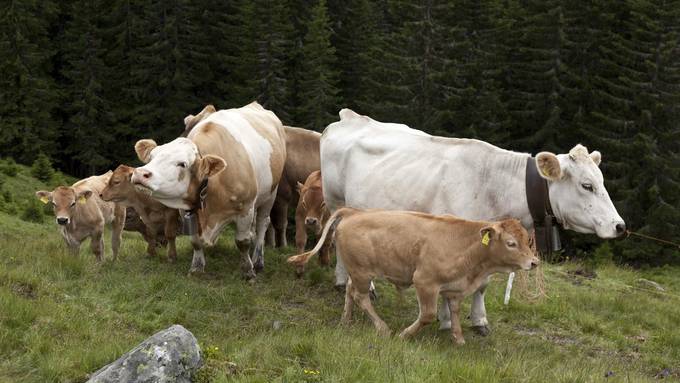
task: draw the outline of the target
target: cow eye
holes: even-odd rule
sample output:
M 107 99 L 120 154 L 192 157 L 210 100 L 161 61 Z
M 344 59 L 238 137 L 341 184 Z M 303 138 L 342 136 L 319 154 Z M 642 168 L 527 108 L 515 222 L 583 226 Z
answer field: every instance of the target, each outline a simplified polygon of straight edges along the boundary
M 588 183 L 585 183 L 581 184 L 582 188 L 590 192 L 593 192 L 593 188 L 592 184 Z
M 186 168 L 186 164 L 184 162 L 180 162 L 176 164 L 178 165 L 177 166 L 181 168 Z
M 75 200 L 74 202 L 72 202 L 70 206 L 72 207 L 76 205 L 76 204 Z
M 506 241 L 507 246 L 510 247 L 515 247 L 517 246 L 516 242 L 512 241 Z

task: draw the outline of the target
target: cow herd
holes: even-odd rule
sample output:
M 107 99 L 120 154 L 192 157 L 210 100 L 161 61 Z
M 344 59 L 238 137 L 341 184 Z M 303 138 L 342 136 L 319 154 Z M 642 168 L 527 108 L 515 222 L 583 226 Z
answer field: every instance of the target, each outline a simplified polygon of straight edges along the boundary
M 176 260 L 175 237 L 182 233 L 190 236 L 194 254 L 189 273 L 202 272 L 205 267 L 204 247 L 214 245 L 226 224 L 235 223 L 235 242 L 241 257 L 242 276 L 252 282 L 265 263 L 264 245 L 287 246 L 286 231 L 289 205 L 296 205 L 295 244 L 299 254 L 287 260 L 301 274 L 307 261 L 318 253 L 321 264 L 329 264 L 333 248 L 336 255 L 336 285 L 344 288 L 346 296 L 342 322 L 351 320 L 354 303 L 367 312 L 380 334 L 391 332 L 372 307 L 370 296 L 373 278 L 384 278 L 400 289 L 414 285 L 420 309 L 419 318 L 399 335 L 406 338 L 436 319 L 438 297 L 442 297 L 439 313 L 440 329 L 450 329 L 455 343 L 464 343 L 458 314 L 462 298 L 474 293 L 470 316 L 474 330 L 484 335 L 489 332 L 483 295 L 491 273 L 530 269 L 540 263 L 531 248 L 529 230 L 539 226 L 528 200 L 534 186 L 527 181 L 533 168 L 545 186 L 545 202 L 551 217 L 564 228 L 583 233 L 594 233 L 603 238 L 613 238 L 625 233 L 625 225 L 609 197 L 599 166 L 602 155 L 579 144 L 565 154 L 539 153 L 535 156 L 504 150 L 479 140 L 436 137 L 400 124 L 379 122 L 345 108 L 339 112 L 340 120 L 329 125 L 322 134 L 283 125 L 274 113 L 254 102 L 244 107 L 217 111 L 211 104 L 196 115 L 187 115 L 182 136 L 161 146 L 151 139 L 140 139 L 133 148 L 144 165 L 136 168 L 121 165 L 112 171 L 52 190 L 35 192 L 40 201 L 53 204 L 56 222 L 67 245 L 75 255 L 86 238 L 91 238 L 91 249 L 99 261 L 104 255 L 103 231 L 105 224 L 112 223 L 112 245 L 114 260 L 118 253 L 127 209 L 142 218 L 148 255 L 155 256 L 159 242 L 167 242 L 167 258 Z M 320 238 L 313 249 L 304 253 L 308 229 Z

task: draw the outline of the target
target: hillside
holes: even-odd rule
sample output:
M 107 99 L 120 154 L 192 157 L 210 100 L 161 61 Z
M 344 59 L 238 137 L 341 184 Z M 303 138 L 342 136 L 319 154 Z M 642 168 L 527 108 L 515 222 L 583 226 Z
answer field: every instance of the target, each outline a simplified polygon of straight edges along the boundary
M 145 245 L 138 234 L 125 233 L 119 261 L 112 262 L 107 229 L 106 262 L 98 265 L 86 245 L 77 259 L 67 254 L 53 222 L 29 223 L 14 215 L 0 212 L 0 382 L 83 382 L 92 371 L 113 360 L 155 332 L 177 322 L 193 332 L 200 341 L 208 361 L 197 382 L 337 381 L 464 382 L 589 382 L 593 381 L 634 382 L 656 381 L 655 376 L 671 380 L 680 379 L 680 332 L 676 331 L 680 313 L 680 268 L 670 267 L 638 271 L 610 265 L 601 266 L 592 280 L 570 273 L 581 266 L 575 262 L 544 267 L 547 297 L 533 303 L 515 295 L 508 306 L 501 305 L 505 277 L 496 275 L 485 300 L 493 333 L 485 338 L 474 336 L 464 319 L 466 345 L 454 349 L 447 334 L 431 326 L 413 340 L 377 337 L 368 318 L 358 311 L 353 326 L 339 327 L 343 296 L 332 288 L 332 271 L 313 265 L 303 279 L 296 279 L 284 260 L 294 250 L 266 251 L 266 269 L 253 286 L 240 278 L 238 254 L 233 244 L 231 230 L 223 234 L 217 246 L 207 251 L 206 275 L 187 278 L 192 249 L 186 236 L 179 239 L 177 264 L 145 257 Z M 400 302 L 392 286 L 378 284 L 380 296 L 375 308 L 396 333 L 417 318 L 417 305 L 411 289 Z M 20 176 L 7 178 L 3 186 L 17 201 L 30 200 L 35 189 L 42 186 L 23 167 Z M 663 284 L 666 292 L 657 292 L 636 282 L 641 277 Z

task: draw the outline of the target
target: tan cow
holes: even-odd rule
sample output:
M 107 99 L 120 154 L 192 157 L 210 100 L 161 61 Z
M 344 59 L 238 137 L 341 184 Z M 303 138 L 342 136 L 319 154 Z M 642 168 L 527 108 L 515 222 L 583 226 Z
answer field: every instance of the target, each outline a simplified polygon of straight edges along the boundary
M 296 226 L 295 239 L 298 252 L 303 252 L 307 241 L 307 230 L 313 231 L 317 236 L 321 234 L 323 228 L 330 215 L 323 200 L 322 183 L 322 176 L 320 171 L 314 171 L 309 175 L 304 184 L 298 182 L 297 189 L 300 196 L 297 204 L 295 220 Z M 323 246 L 320 255 L 319 260 L 322 265 L 326 265 L 330 264 L 329 253 L 330 246 Z
M 61 233 L 67 245 L 73 254 L 77 255 L 81 244 L 86 238 L 91 237 L 91 249 L 99 262 L 104 254 L 104 248 L 103 233 L 105 224 L 112 223 L 112 248 L 114 261 L 117 257 L 121 240 L 121 235 L 125 221 L 125 207 L 119 204 L 103 201 L 99 196 L 111 176 L 112 172 L 110 171 L 105 174 L 91 177 L 79 181 L 70 186 L 60 186 L 52 191 L 36 191 L 36 195 L 44 204 L 51 203 L 53 207 L 57 223 Z
M 510 272 L 520 269 L 528 270 L 540 263 L 529 246 L 529 235 L 518 220 L 510 219 L 499 222 L 469 221 L 448 215 L 440 216 L 414 212 L 341 208 L 331 216 L 316 247 L 310 252 L 289 258 L 288 262 L 298 266 L 303 264 L 313 255 L 335 234 L 337 258 L 342 258 L 351 280 L 347 285 L 344 311 L 342 317 L 343 322 L 351 321 L 353 302 L 357 303 L 371 318 L 379 334 L 390 334 L 390 329 L 374 310 L 369 297 L 369 287 L 371 280 L 377 277 L 385 278 L 400 288 L 415 286 L 420 312 L 418 319 L 400 333 L 400 337 L 404 338 L 414 335 L 424 326 L 434 321 L 437 313 L 437 298 L 440 293 L 449 302 L 452 321 L 452 335 L 454 343 L 463 345 L 464 341 L 459 318 L 459 309 L 463 298 L 477 290 L 491 274 L 499 272 Z
M 132 177 L 133 184 L 164 205 L 173 208 L 184 210 L 194 222 L 192 240 L 194 253 L 190 272 L 203 272 L 205 265 L 204 247 L 213 246 L 226 225 L 232 222 L 236 223 L 235 241 L 242 258 L 242 270 L 245 277 L 251 279 L 255 277 L 255 272 L 264 269 L 264 236 L 269 223 L 270 210 L 273 205 L 286 158 L 285 133 L 281 122 L 274 113 L 254 102 L 243 107 L 223 110 L 210 113 L 191 128 L 186 138 L 181 137 L 163 145 L 157 145 L 155 141 L 148 139 L 138 141 L 135 146 L 136 153 L 145 165 L 134 170 Z
M 169 208 L 145 194 L 136 189 L 130 180 L 135 168 L 124 165 L 120 165 L 116 168 L 100 196 L 105 201 L 115 202 L 133 208 L 139 215 L 146 228 L 147 252 L 149 256 L 155 257 L 158 237 L 164 235 L 168 243 L 168 260 L 173 263 L 176 259 L 176 252 L 175 239 L 177 234 L 179 214 L 177 209 Z
M 288 210 L 290 205 L 296 206 L 299 201 L 299 192 L 296 185 L 305 182 L 311 173 L 320 169 L 320 162 L 319 143 L 321 134 L 317 132 L 300 128 L 285 126 L 287 156 L 282 177 L 277 194 L 276 200 L 271 212 L 271 227 L 267 234 L 268 238 L 268 245 L 282 247 L 287 246 L 286 233 L 288 221 Z M 296 221 L 296 244 L 299 228 Z

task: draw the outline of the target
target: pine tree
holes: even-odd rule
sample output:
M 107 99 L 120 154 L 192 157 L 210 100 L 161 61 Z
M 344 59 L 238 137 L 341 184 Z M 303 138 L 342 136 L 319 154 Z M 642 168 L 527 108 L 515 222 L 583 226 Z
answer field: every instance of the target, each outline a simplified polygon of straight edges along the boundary
M 52 143 L 58 136 L 58 117 L 54 114 L 59 101 L 59 94 L 53 76 L 52 60 L 57 51 L 51 39 L 50 28 L 57 15 L 57 8 L 52 0 L 12 0 L 4 3 L 0 12 L 0 90 L 0 145 L 4 156 L 11 156 L 21 162 L 31 163 L 39 151 L 49 155 L 56 154 L 56 148 Z
M 109 130 L 112 119 L 110 105 L 104 94 L 103 81 L 111 74 L 103 60 L 105 51 L 99 26 L 101 22 L 102 9 L 100 1 L 80 0 L 72 3 L 69 12 L 72 18 L 68 23 L 62 40 L 65 65 L 62 72 L 67 81 L 64 87 L 65 98 L 70 101 L 65 109 L 69 116 L 66 126 L 64 140 L 70 144 L 66 153 L 71 160 L 78 162 L 79 166 L 71 169 L 75 175 L 90 175 L 109 166 L 111 161 L 107 158 L 109 151 L 105 149 L 115 140 Z
M 302 116 L 303 126 L 311 129 L 322 130 L 330 122 L 337 119 L 338 105 L 337 73 L 334 67 L 336 62 L 335 55 L 335 49 L 331 46 L 330 39 L 331 33 L 325 0 L 319 0 L 312 10 L 302 49 L 303 64 L 300 85 L 300 94 L 301 102 L 299 114 Z

